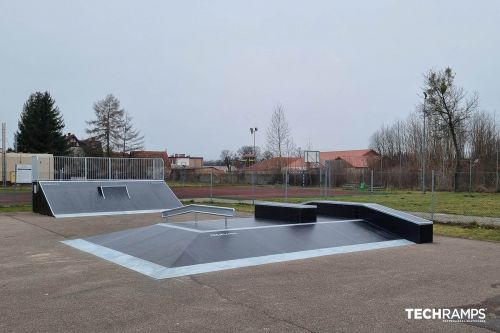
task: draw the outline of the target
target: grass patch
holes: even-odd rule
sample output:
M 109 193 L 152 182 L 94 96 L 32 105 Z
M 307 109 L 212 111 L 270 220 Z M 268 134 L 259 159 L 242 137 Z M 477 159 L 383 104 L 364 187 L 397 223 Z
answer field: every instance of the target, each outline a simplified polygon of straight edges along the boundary
M 32 210 L 32 205 L 30 204 L 19 204 L 21 205 L 16 205 L 0 206 L 0 213 L 17 212 L 31 212 Z
M 0 193 L 4 193 L 21 192 L 31 192 L 31 186 L 29 185 L 24 185 L 22 186 L 16 186 L 0 187 Z
M 437 235 L 460 238 L 500 242 L 500 228 L 488 227 L 481 226 L 475 225 L 464 225 L 446 224 L 434 223 L 434 234 Z
M 500 193 L 473 193 L 437 192 L 435 198 L 435 212 L 440 213 L 461 215 L 491 217 L 500 217 Z M 413 191 L 400 191 L 398 192 L 390 192 L 379 194 L 372 194 L 345 196 L 320 197 L 316 198 L 309 197 L 297 198 L 292 198 L 287 201 L 291 202 L 301 202 L 315 200 L 328 200 L 376 203 L 400 210 L 414 212 L 429 212 L 431 208 L 431 192 L 424 193 Z M 275 198 L 274 201 L 286 201 L 282 198 Z

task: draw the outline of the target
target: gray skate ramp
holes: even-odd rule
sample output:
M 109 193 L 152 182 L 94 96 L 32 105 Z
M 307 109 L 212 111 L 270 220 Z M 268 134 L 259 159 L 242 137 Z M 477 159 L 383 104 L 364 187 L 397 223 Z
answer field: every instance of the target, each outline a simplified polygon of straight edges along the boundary
M 68 245 L 156 279 L 203 273 L 227 269 L 252 266 L 336 254 L 401 246 L 413 243 L 362 219 L 340 219 L 324 216 L 318 216 L 318 221 L 310 223 L 289 223 L 281 221 L 264 220 L 253 218 L 235 218 L 226 223 L 224 220 L 206 221 L 197 223 L 193 221 L 180 223 L 159 223 L 151 226 L 132 229 L 62 242 Z
M 158 180 L 96 181 L 40 181 L 33 184 L 33 211 L 39 213 L 56 217 L 69 217 L 149 213 L 160 212 L 165 210 L 182 206 L 181 203 L 164 181 Z

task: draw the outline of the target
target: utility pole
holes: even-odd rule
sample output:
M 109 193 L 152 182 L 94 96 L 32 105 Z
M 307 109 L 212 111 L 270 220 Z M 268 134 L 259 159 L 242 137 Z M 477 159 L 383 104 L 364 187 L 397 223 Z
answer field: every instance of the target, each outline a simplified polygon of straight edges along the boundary
M 499 141 L 500 141 L 497 134 L 496 145 L 496 192 L 499 192 Z
M 399 159 L 399 189 L 403 188 L 402 187 L 402 155 L 401 146 L 400 127 L 400 122 L 398 119 L 397 127 L 398 137 L 398 141 Z
M 6 123 L 3 122 L 2 125 L 2 172 L 3 186 L 5 189 L 7 182 L 6 184 L 7 179 L 7 175 L 6 164 L 7 166 L 6 159 Z
M 497 158 L 497 160 L 495 172 L 495 190 L 497 193 L 500 192 L 500 190 L 498 187 L 498 145 L 500 142 L 500 136 L 498 135 L 499 131 L 498 125 L 497 122 L 497 113 L 495 110 L 495 147 Z
M 426 106 L 427 94 L 424 90 L 423 94 L 424 94 L 423 115 L 423 129 L 422 134 L 423 132 L 422 139 L 422 190 L 425 195 L 426 190 L 425 189 L 425 159 L 426 141 L 425 143 L 426 137 Z

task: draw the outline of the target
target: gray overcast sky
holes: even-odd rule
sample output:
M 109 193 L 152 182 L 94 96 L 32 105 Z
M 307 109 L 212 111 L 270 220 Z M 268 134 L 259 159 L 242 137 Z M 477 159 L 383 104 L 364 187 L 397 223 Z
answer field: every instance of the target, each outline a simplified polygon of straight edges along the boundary
M 274 106 L 278 103 L 284 105 L 296 144 L 303 147 L 310 141 L 317 150 L 341 150 L 367 147 L 371 133 L 380 126 L 406 117 L 418 102 L 423 73 L 431 68 L 440 69 L 449 65 L 456 71 L 458 84 L 480 94 L 481 109 L 492 111 L 500 107 L 500 1 L 268 1 L 49 1 L 28 1 L 0 0 L 0 120 L 8 123 L 10 145 L 23 104 L 31 92 L 48 89 L 65 117 L 66 131 L 85 137 L 85 121 L 93 117 L 92 103 L 112 92 L 134 118 L 136 126 L 146 137 L 146 148 L 216 158 L 222 149 L 235 150 L 245 144 L 252 144 L 249 127 L 258 126 L 257 145 L 265 145 L 265 132 Z

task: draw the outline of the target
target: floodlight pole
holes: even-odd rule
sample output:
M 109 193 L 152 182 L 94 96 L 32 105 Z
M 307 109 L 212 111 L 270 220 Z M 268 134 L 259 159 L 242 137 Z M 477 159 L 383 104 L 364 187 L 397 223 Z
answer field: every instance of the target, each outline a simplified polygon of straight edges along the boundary
M 256 133 L 258 130 L 258 128 L 256 127 L 252 127 L 251 129 L 250 127 L 250 132 L 253 136 L 253 145 L 254 163 L 254 167 L 256 163 Z M 253 170 L 252 173 L 252 191 L 253 197 L 252 201 L 255 206 L 255 170 Z

